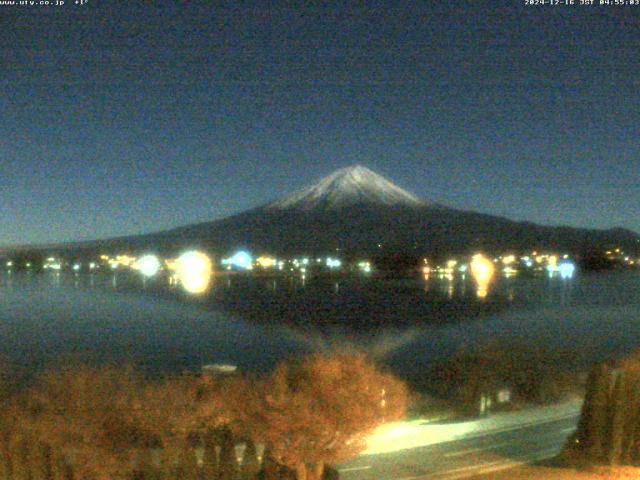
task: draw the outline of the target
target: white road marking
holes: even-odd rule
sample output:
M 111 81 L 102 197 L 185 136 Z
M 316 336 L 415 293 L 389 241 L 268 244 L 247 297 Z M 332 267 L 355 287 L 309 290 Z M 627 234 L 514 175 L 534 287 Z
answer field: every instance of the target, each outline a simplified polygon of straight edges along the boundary
M 558 453 L 558 448 L 553 448 L 536 452 L 520 460 L 503 460 L 458 468 L 442 472 L 436 472 L 426 475 L 403 477 L 396 480 L 427 480 L 439 478 L 449 480 L 456 480 L 493 472 L 510 469 L 519 466 L 529 464 L 533 462 L 549 458 Z
M 515 443 L 513 441 L 509 441 L 496 444 L 473 448 L 463 450 L 450 453 L 443 454 L 443 457 L 447 458 L 456 457 L 468 454 L 491 450 L 505 446 L 513 445 Z M 575 431 L 575 427 L 569 427 L 556 432 L 557 431 L 548 432 L 544 434 L 536 436 L 536 438 L 552 437 L 559 436 L 565 436 L 567 433 Z
M 508 445 L 510 445 L 514 442 L 505 442 L 501 443 L 483 447 L 474 448 L 463 450 L 456 452 L 444 454 L 443 457 L 447 458 L 460 456 L 468 454 L 474 453 L 491 450 L 497 448 Z
M 339 472 L 343 473 L 346 472 L 358 471 L 371 469 L 373 467 L 369 465 L 370 466 L 352 467 L 341 469 L 339 469 Z
M 520 466 L 529 464 L 533 462 L 549 458 L 557 454 L 558 450 L 557 448 L 547 449 L 548 450 L 539 451 L 520 460 L 515 461 L 505 461 L 493 462 L 482 465 L 475 466 L 475 469 L 470 468 L 469 471 L 452 476 L 449 475 L 445 472 L 436 474 L 436 478 L 445 475 L 443 478 L 450 480 L 454 480 L 466 478 L 473 476 L 481 475 L 514 468 Z M 434 478 L 433 476 L 429 478 Z

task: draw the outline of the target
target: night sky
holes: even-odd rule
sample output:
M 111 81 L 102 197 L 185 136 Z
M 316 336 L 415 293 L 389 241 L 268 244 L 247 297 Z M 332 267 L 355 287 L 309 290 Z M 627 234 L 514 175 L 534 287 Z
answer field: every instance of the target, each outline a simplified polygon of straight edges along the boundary
M 451 206 L 541 223 L 603 228 L 622 226 L 640 232 L 640 7 L 525 6 L 525 0 L 497 1 L 324 2 L 323 6 L 301 8 L 302 2 L 127 1 L 91 0 L 82 8 L 70 0 L 62 7 L 0 6 L 0 245 L 80 240 L 149 232 L 229 215 L 299 189 L 343 166 L 361 163 L 421 197 Z

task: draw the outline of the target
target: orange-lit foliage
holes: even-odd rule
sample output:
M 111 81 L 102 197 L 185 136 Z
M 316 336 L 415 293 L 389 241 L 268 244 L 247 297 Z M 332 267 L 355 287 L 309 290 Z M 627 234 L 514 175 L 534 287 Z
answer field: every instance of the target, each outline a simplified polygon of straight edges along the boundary
M 212 442 L 220 425 L 231 424 L 236 433 L 266 444 L 270 458 L 296 471 L 299 480 L 319 479 L 326 463 L 336 463 L 355 455 L 364 448 L 366 435 L 381 423 L 397 419 L 405 413 L 407 393 L 403 384 L 390 375 L 381 372 L 362 355 L 338 354 L 332 356 L 317 355 L 280 365 L 268 378 L 260 382 L 239 378 L 224 380 L 209 377 L 181 376 L 151 381 L 129 369 L 111 367 L 99 368 L 83 366 L 53 370 L 43 373 L 28 389 L 0 398 L 0 478 L 78 478 L 88 480 L 132 478 L 141 473 L 186 478 L 193 472 L 195 459 L 193 447 L 199 446 L 205 453 L 201 474 L 207 471 L 207 462 L 216 451 Z
M 312 355 L 301 360 L 283 363 L 263 382 L 238 381 L 234 389 L 229 390 L 231 396 L 228 405 L 235 420 L 234 425 L 237 431 L 265 444 L 272 457 L 279 463 L 295 470 L 299 480 L 320 478 L 325 464 L 341 462 L 356 455 L 366 447 L 366 437 L 382 423 L 399 419 L 405 414 L 408 395 L 404 384 L 390 375 L 380 371 L 362 355 L 339 353 L 330 356 L 319 354 Z
M 84 366 L 63 370 L 49 371 L 41 376 L 35 386 L 15 401 L 7 412 L 13 410 L 20 423 L 13 425 L 13 439 L 26 438 L 32 441 L 49 445 L 56 454 L 72 467 L 78 477 L 92 479 L 110 479 L 128 477 L 151 449 L 162 447 L 165 460 L 170 461 L 180 455 L 189 433 L 197 431 L 203 424 L 213 424 L 217 405 L 205 392 L 200 380 L 192 377 L 179 377 L 151 383 L 130 369 L 112 368 L 93 368 Z

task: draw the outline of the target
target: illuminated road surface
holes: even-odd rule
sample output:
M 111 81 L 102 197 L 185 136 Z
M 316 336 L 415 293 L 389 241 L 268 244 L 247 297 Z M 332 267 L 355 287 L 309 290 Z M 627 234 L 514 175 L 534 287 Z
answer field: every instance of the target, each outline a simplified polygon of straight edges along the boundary
M 465 435 L 460 439 L 392 452 L 369 455 L 363 455 L 340 467 L 342 480 L 394 480 L 451 479 L 472 477 L 476 475 L 485 474 L 552 457 L 559 453 L 567 438 L 575 429 L 579 415 L 579 405 L 572 408 L 566 408 L 560 415 L 533 417 L 522 415 L 520 425 L 511 424 L 490 429 L 483 432 L 476 430 Z

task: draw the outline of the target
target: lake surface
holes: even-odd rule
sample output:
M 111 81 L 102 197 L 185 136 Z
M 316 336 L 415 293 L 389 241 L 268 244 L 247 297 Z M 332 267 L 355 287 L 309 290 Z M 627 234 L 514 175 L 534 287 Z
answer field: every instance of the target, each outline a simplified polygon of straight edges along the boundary
M 493 285 L 487 298 L 477 298 L 474 284 L 469 279 L 381 280 L 367 278 L 277 279 L 230 276 L 217 277 L 211 292 L 203 297 L 190 297 L 176 289 L 164 286 L 160 280 L 145 282 L 131 274 L 97 275 L 2 273 L 0 277 L 0 355 L 11 365 L 29 371 L 70 358 L 99 362 L 132 363 L 151 371 L 195 369 L 206 363 L 234 363 L 247 370 L 265 371 L 287 356 L 348 344 L 364 349 L 402 376 L 413 376 L 461 348 L 501 338 L 520 338 L 550 349 L 569 350 L 576 363 L 585 364 L 611 356 L 619 356 L 640 347 L 640 272 L 613 272 L 577 276 L 570 280 L 542 277 L 501 278 Z

